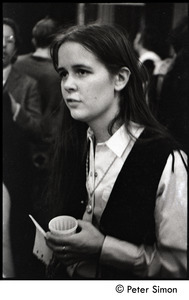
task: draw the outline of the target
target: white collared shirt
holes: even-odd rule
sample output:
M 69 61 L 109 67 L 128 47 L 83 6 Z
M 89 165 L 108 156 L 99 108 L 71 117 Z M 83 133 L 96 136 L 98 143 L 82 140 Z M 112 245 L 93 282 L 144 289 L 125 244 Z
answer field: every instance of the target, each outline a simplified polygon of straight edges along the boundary
M 186 256 L 187 244 L 187 173 L 179 154 L 175 150 L 174 174 L 172 171 L 172 155 L 169 156 L 158 186 L 155 209 L 155 218 L 157 243 L 152 246 L 143 245 L 139 246 L 120 240 L 110 236 L 106 236 L 102 248 L 100 260 L 101 263 L 127 269 L 128 265 L 132 265 L 133 272 L 142 278 L 146 276 L 152 278 L 159 275 L 166 278 L 182 278 L 186 276 L 187 254 Z M 99 221 L 103 211 L 107 203 L 112 189 L 116 179 L 124 163 L 134 144 L 135 140 L 130 138 L 123 125 L 107 142 L 96 144 L 95 156 L 90 154 L 90 165 L 89 174 L 94 179 L 88 184 L 98 184 L 98 181 L 116 155 L 117 157 L 114 163 L 95 191 L 95 197 L 93 197 L 92 210 L 90 213 L 86 210 L 82 219 L 92 222 L 92 216 L 94 216 L 95 222 L 94 226 L 98 227 Z M 134 123 L 131 123 L 130 131 L 137 137 L 141 134 L 143 128 L 139 127 Z M 88 267 L 85 268 L 81 273 L 83 276 Z M 183 157 L 187 160 L 187 156 L 182 152 Z M 93 185 L 89 189 L 94 190 Z M 97 171 L 97 177 L 94 176 Z
M 91 141 L 89 165 L 90 166 L 88 180 L 90 192 L 94 190 L 95 186 L 97 186 L 99 181 L 101 181 L 99 185 L 96 189 L 91 203 L 92 209 L 91 213 L 86 212 L 83 217 L 84 220 L 92 221 L 92 217 L 95 221 L 96 219 L 95 225 L 98 227 L 101 216 L 104 210 L 107 203 L 114 184 L 119 173 L 124 163 L 126 158 L 131 150 L 134 144 L 135 140 L 130 137 L 126 132 L 124 125 L 122 125 L 109 140 L 103 143 L 97 143 L 94 155 L 93 151 L 94 147 L 93 142 L 93 134 L 91 130 L 88 130 L 88 137 Z M 132 122 L 131 132 L 137 139 L 143 130 L 143 128 Z M 101 180 L 107 169 L 108 171 L 102 181 Z M 110 169 L 108 169 L 113 161 L 113 163 Z

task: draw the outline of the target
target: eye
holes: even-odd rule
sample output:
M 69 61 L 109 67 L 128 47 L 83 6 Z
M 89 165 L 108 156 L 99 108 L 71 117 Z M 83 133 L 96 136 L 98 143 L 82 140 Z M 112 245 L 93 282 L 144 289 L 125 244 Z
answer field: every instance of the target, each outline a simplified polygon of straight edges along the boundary
M 8 35 L 10 36 L 4 36 L 5 40 L 5 42 L 11 44 L 15 43 L 15 37 L 12 35 Z
M 58 72 L 60 79 L 65 79 L 68 74 L 68 72 L 64 70 L 62 70 Z
M 82 77 L 87 75 L 88 73 L 89 75 L 89 71 L 84 69 L 80 69 L 76 70 L 76 73 L 77 75 Z

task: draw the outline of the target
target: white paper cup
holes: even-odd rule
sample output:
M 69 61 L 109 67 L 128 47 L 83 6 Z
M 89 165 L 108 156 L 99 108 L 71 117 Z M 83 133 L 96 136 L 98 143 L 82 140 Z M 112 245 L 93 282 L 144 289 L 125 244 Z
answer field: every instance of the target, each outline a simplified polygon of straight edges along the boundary
M 73 217 L 65 215 L 64 215 L 53 218 L 48 225 L 50 232 L 54 234 L 55 235 L 71 235 L 75 233 L 78 226 L 78 221 Z

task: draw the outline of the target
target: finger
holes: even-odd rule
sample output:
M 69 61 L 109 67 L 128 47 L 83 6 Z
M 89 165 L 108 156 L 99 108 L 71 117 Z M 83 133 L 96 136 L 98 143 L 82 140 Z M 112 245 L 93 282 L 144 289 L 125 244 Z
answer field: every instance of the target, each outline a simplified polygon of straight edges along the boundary
M 46 242 L 47 246 L 53 250 L 53 252 L 61 253 L 62 252 L 64 253 L 68 251 L 66 250 L 65 252 L 65 245 L 56 244 L 53 242 L 49 240 L 46 240 Z
M 67 255 L 68 253 L 72 253 L 70 247 L 63 245 L 65 246 L 56 246 L 55 250 L 56 248 L 55 252 L 56 251 L 57 254 L 63 255 Z
M 68 240 L 68 239 L 62 236 L 58 236 L 58 235 L 56 236 L 49 232 L 47 232 L 46 235 L 46 239 L 47 241 L 56 245 L 62 245 L 62 246 L 66 244 L 67 244 Z

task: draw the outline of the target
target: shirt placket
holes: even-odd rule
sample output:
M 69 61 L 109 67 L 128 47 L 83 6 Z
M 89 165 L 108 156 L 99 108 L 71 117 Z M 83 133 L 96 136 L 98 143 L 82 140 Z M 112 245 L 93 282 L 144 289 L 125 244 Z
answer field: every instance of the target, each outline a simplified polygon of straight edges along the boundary
M 86 208 L 85 219 L 91 222 L 92 222 L 93 213 L 94 213 L 95 198 L 94 194 L 95 182 L 95 171 L 94 152 L 94 148 L 93 141 L 91 137 L 89 137 L 90 144 L 89 157 L 89 172 L 87 182 L 88 199 L 88 203 Z

